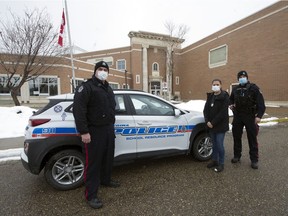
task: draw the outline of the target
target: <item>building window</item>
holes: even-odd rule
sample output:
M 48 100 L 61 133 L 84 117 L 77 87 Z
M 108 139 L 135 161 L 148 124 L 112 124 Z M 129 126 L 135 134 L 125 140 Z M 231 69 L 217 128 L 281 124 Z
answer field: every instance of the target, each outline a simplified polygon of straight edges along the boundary
M 75 83 L 76 87 L 74 88 L 76 88 L 82 84 L 82 83 L 86 81 L 83 79 L 75 78 Z M 73 84 L 73 79 L 70 79 L 71 84 Z M 72 89 L 73 85 L 71 85 L 71 92 L 73 92 Z
M 75 84 L 77 88 L 79 86 L 84 82 L 86 81 L 82 79 L 75 79 Z M 73 80 L 72 81 L 73 83 Z
M 140 75 L 136 75 L 136 84 L 140 84 L 141 79 L 140 81 Z
M 159 64 L 157 63 L 153 63 L 152 66 L 152 71 L 157 71 L 158 73 L 159 69 Z
M 210 50 L 209 53 L 209 68 L 217 67 L 219 66 L 226 65 L 228 56 L 228 46 L 226 45 L 224 45 Z
M 122 60 L 117 60 L 117 69 L 119 70 L 123 70 L 123 72 L 126 68 L 126 62 L 123 58 Z
M 175 80 L 176 85 L 179 85 L 179 76 L 177 76 L 176 75 Z
M 3 95 L 10 95 L 10 92 L 7 86 L 8 81 L 8 77 L 6 76 L 1 75 L 0 78 L 0 94 Z M 20 80 L 20 76 L 13 76 L 10 81 L 10 85 L 13 86 L 17 86 L 19 84 Z M 20 96 L 20 89 L 17 95 Z
M 105 57 L 101 58 L 97 58 L 87 59 L 87 62 L 94 64 L 95 64 L 100 61 L 105 61 L 108 65 L 109 67 L 113 65 L 113 57 Z
M 113 83 L 109 82 L 110 87 L 113 89 L 119 89 L 119 84 L 117 83 Z
M 50 96 L 59 94 L 58 93 L 58 81 L 57 77 L 38 77 L 29 81 L 29 86 L 30 96 L 48 95 Z
M 124 83 L 122 86 L 123 90 L 124 89 L 130 89 L 129 84 L 127 84 L 127 88 L 126 88 L 126 84 Z

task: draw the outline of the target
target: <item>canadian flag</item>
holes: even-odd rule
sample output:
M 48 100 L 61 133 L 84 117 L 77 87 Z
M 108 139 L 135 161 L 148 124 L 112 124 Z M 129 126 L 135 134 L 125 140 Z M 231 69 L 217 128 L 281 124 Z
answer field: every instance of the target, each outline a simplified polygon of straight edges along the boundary
M 63 8 L 62 18 L 62 22 L 61 23 L 59 36 L 58 41 L 58 43 L 62 48 L 63 44 L 63 39 L 64 35 L 65 23 L 66 25 L 65 21 L 65 17 L 64 10 Z

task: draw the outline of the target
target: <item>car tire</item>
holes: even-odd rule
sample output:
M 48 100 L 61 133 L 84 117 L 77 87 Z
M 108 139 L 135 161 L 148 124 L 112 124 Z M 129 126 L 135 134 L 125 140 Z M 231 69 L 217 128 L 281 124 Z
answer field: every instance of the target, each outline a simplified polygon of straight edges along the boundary
M 82 185 L 84 181 L 84 173 L 85 159 L 84 155 L 80 152 L 75 150 L 65 150 L 60 152 L 59 152 L 52 156 L 46 164 L 44 173 L 47 183 L 53 187 L 58 190 L 69 190 L 74 189 Z
M 194 158 L 200 161 L 206 161 L 212 158 L 212 141 L 208 133 L 204 133 L 204 132 L 198 135 L 192 144 L 192 154 Z

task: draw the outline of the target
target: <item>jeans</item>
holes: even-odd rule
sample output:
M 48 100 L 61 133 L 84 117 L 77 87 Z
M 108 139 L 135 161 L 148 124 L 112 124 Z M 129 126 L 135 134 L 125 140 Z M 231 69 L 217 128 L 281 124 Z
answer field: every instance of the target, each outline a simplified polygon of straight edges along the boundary
M 212 153 L 212 160 L 215 161 L 216 161 L 223 165 L 224 163 L 225 154 L 224 143 L 225 132 L 221 133 L 213 132 L 210 131 L 210 135 L 212 140 L 213 145 L 212 148 L 213 152 Z

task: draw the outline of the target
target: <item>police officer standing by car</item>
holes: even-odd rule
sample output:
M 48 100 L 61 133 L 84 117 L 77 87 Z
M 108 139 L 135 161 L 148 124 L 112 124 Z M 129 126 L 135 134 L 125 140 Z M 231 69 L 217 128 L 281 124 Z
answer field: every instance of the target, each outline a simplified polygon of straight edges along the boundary
M 243 127 L 245 126 L 246 131 L 249 145 L 249 151 L 251 163 L 251 167 L 254 169 L 258 169 L 258 144 L 257 137 L 259 130 L 258 124 L 263 116 L 266 109 L 263 96 L 257 85 L 248 81 L 248 73 L 245 71 L 239 71 L 237 77 L 240 84 L 234 87 L 230 96 L 230 108 L 232 109 L 234 116 L 232 124 L 232 130 L 234 142 L 234 156 L 231 162 L 234 163 L 240 162 L 242 151 L 242 141 Z
M 101 60 L 100 62 L 96 63 L 93 76 L 77 88 L 74 97 L 73 114 L 75 119 L 76 127 L 80 134 L 82 142 L 83 141 L 86 160 L 85 166 L 84 179 L 86 188 L 85 191 L 85 197 L 89 205 L 93 208 L 101 208 L 103 205 L 97 195 L 100 184 L 109 187 L 120 187 L 119 183 L 111 180 L 111 175 L 113 163 L 115 146 L 115 135 L 114 131 L 115 115 L 115 107 L 116 105 L 113 91 L 106 80 L 109 72 L 109 67 L 107 63 Z

